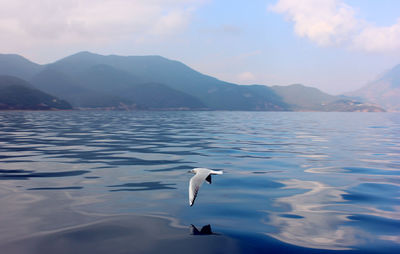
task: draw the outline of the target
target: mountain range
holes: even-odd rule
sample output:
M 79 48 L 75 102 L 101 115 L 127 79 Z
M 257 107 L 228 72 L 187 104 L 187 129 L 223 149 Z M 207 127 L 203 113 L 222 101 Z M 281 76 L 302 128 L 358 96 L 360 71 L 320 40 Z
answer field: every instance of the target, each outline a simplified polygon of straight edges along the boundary
M 271 111 L 384 111 L 380 107 L 351 98 L 344 98 L 327 94 L 315 88 L 307 87 L 299 84 L 287 86 L 239 85 L 222 81 L 194 70 L 181 62 L 170 60 L 160 56 L 133 56 L 101 55 L 88 52 L 81 52 L 45 65 L 40 65 L 32 62 L 19 55 L 0 54 L 0 75 L 14 76 L 27 82 L 31 86 L 60 100 L 69 102 L 74 108 L 121 109 L 170 110 L 248 110 Z
M 59 99 L 55 97 L 43 92 L 37 89 L 25 81 L 21 79 L 12 76 L 8 76 L 0 75 L 0 110 L 23 110 L 28 109 L 33 110 L 68 109 L 72 109 L 72 106 L 68 102 Z
M 400 65 L 398 65 L 393 68 L 387 71 L 375 80 L 369 83 L 363 87 L 351 93 L 347 93 L 346 95 L 354 99 L 362 101 L 367 101 L 381 106 L 389 111 L 400 111 Z

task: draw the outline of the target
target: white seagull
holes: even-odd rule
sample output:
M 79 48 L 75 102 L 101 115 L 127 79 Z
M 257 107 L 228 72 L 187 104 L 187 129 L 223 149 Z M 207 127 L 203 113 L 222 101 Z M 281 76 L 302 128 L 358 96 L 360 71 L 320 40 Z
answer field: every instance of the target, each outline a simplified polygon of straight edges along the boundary
M 188 172 L 196 174 L 190 179 L 189 188 L 189 202 L 190 206 L 193 206 L 195 200 L 198 193 L 200 186 L 204 183 L 202 182 L 207 181 L 207 183 L 211 184 L 211 175 L 222 175 L 224 171 L 216 171 L 205 168 L 195 168 L 191 170 Z

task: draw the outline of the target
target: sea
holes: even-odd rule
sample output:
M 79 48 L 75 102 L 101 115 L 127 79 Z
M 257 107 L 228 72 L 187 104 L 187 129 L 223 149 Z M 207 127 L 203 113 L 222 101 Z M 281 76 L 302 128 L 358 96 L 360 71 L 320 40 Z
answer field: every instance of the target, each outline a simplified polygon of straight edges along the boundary
M 400 253 L 400 113 L 267 112 L 211 111 L 1 111 L 0 117 L 0 252 L 5 254 L 48 253 L 309 253 Z M 189 206 L 188 187 L 192 169 L 197 167 L 223 170 L 224 174 L 212 176 L 212 184 L 203 183 L 193 206 Z

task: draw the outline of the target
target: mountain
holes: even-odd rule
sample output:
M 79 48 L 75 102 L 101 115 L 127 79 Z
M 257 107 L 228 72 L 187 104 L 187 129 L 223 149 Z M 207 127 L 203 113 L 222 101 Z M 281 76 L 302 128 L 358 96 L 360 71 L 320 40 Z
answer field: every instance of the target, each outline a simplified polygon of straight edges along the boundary
M 339 99 L 337 97 L 324 93 L 317 88 L 307 87 L 303 85 L 299 84 L 294 84 L 287 86 L 272 86 L 272 88 L 285 102 L 289 104 L 292 110 L 322 110 L 325 105 Z
M 356 91 L 345 94 L 346 96 L 350 96 L 354 98 L 363 100 L 383 106 L 386 110 L 391 111 L 400 111 L 400 65 L 398 65 L 386 72 L 374 81 L 369 83 L 363 87 Z
M 351 99 L 340 99 L 329 103 L 325 105 L 321 111 L 325 111 L 330 112 L 334 111 L 343 112 L 385 112 L 385 110 L 379 106 L 368 103 L 366 103 Z
M 118 69 L 103 63 L 92 62 L 85 65 L 85 60 L 69 62 L 67 58 L 66 63 L 61 61 L 48 65 L 40 72 L 32 78 L 32 83 L 37 87 L 71 102 L 75 107 L 88 108 L 116 108 L 123 109 L 127 108 L 146 109 L 197 109 L 204 108 L 204 105 L 196 98 L 173 89 L 163 84 L 149 82 L 138 78 L 128 72 Z
M 18 77 L 25 80 L 29 80 L 37 73 L 42 69 L 42 66 L 38 64 L 32 62 L 21 56 L 14 54 L 0 54 L 0 75 L 9 75 Z
M 142 84 L 142 89 L 145 88 L 144 83 L 153 84 L 165 85 L 164 90 L 174 89 L 170 92 L 176 95 L 179 91 L 181 96 L 191 96 L 181 102 L 187 102 L 178 106 L 183 107 L 192 108 L 205 108 L 215 110 L 286 110 L 287 106 L 281 100 L 271 89 L 265 86 L 242 86 L 222 81 L 212 77 L 202 74 L 179 62 L 171 60 L 158 56 L 120 56 L 112 55 L 106 56 L 85 52 L 81 52 L 45 66 L 73 77 L 81 77 L 97 68 L 107 69 L 100 74 L 109 73 L 103 80 L 105 87 L 110 87 L 110 80 L 107 83 L 107 79 L 113 79 L 113 86 L 119 87 L 114 92 L 121 91 L 121 86 L 131 86 L 135 84 Z M 92 88 L 94 84 L 97 90 L 99 87 L 99 83 L 92 84 Z M 93 72 L 89 77 L 93 77 Z M 114 81 L 117 76 L 118 81 Z
M 136 76 L 126 71 L 111 66 L 106 64 L 96 64 L 89 67 L 83 67 L 81 71 L 69 74 L 74 76 L 79 82 L 81 86 L 87 89 L 122 98 L 122 99 L 136 103 L 141 106 L 148 109 L 178 109 L 182 108 L 199 109 L 205 107 L 203 103 L 197 98 L 174 89 L 164 84 L 150 81 Z M 51 68 L 55 68 L 55 66 L 51 66 Z
M 85 52 L 81 52 L 46 65 L 37 65 L 19 56 L 13 55 L 13 61 L 8 65 L 4 58 L 11 57 L 7 55 L 0 55 L 0 62 L 5 66 L 1 71 L 16 73 L 19 78 L 26 78 L 37 88 L 52 95 L 70 102 L 74 107 L 83 108 L 118 109 L 162 109 L 215 110 L 301 111 L 381 111 L 378 107 L 363 104 L 354 99 L 348 99 L 326 94 L 317 89 L 299 85 L 280 87 L 276 86 L 270 87 L 262 85 L 239 85 L 223 81 L 196 71 L 182 63 L 159 56 L 132 56 L 102 55 Z M 20 64 L 14 64 L 15 60 Z
M 0 75 L 0 109 L 5 110 L 11 109 L 30 110 L 38 110 L 61 109 L 72 109 L 71 105 L 65 101 L 59 99 L 41 91 L 35 88 L 30 84 L 23 80 L 19 78 L 11 76 Z
M 385 110 L 377 106 L 372 105 L 368 104 L 349 98 L 344 98 L 327 94 L 323 92 L 316 88 L 309 87 L 299 84 L 294 84 L 287 86 L 272 86 L 271 88 L 281 97 L 283 101 L 289 105 L 291 110 L 296 111 L 340 111 L 344 112 L 351 111 L 357 111 L 361 112 L 365 111 L 370 112 L 381 112 Z
M 126 105 L 135 106 L 128 100 L 124 100 L 120 98 L 83 87 L 77 81 L 65 74 L 56 70 L 48 69 L 46 68 L 33 77 L 31 81 L 34 86 L 48 93 L 61 98 L 71 103 L 74 107 L 91 108 L 95 108 L 99 107 L 104 108 L 124 107 Z

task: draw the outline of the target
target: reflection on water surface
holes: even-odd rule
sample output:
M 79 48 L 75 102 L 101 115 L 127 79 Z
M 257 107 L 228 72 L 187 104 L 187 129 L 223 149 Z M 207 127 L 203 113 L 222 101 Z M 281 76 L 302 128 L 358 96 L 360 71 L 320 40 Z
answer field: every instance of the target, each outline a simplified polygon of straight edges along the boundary
M 45 253 L 58 253 L 61 248 L 67 253 L 87 253 L 96 250 L 100 253 L 131 253 L 134 247 L 136 252 L 154 253 L 167 248 L 172 253 L 181 247 L 187 251 L 214 252 L 225 246 L 224 253 L 267 252 L 324 253 L 328 251 L 359 253 L 397 253 L 400 246 L 400 115 L 387 113 L 314 113 L 240 112 L 0 112 L 0 240 L 0 247 L 5 248 L 11 253 L 29 253 L 32 249 Z M 200 192 L 195 208 L 187 205 L 188 170 L 195 167 L 208 167 L 226 172 Z

